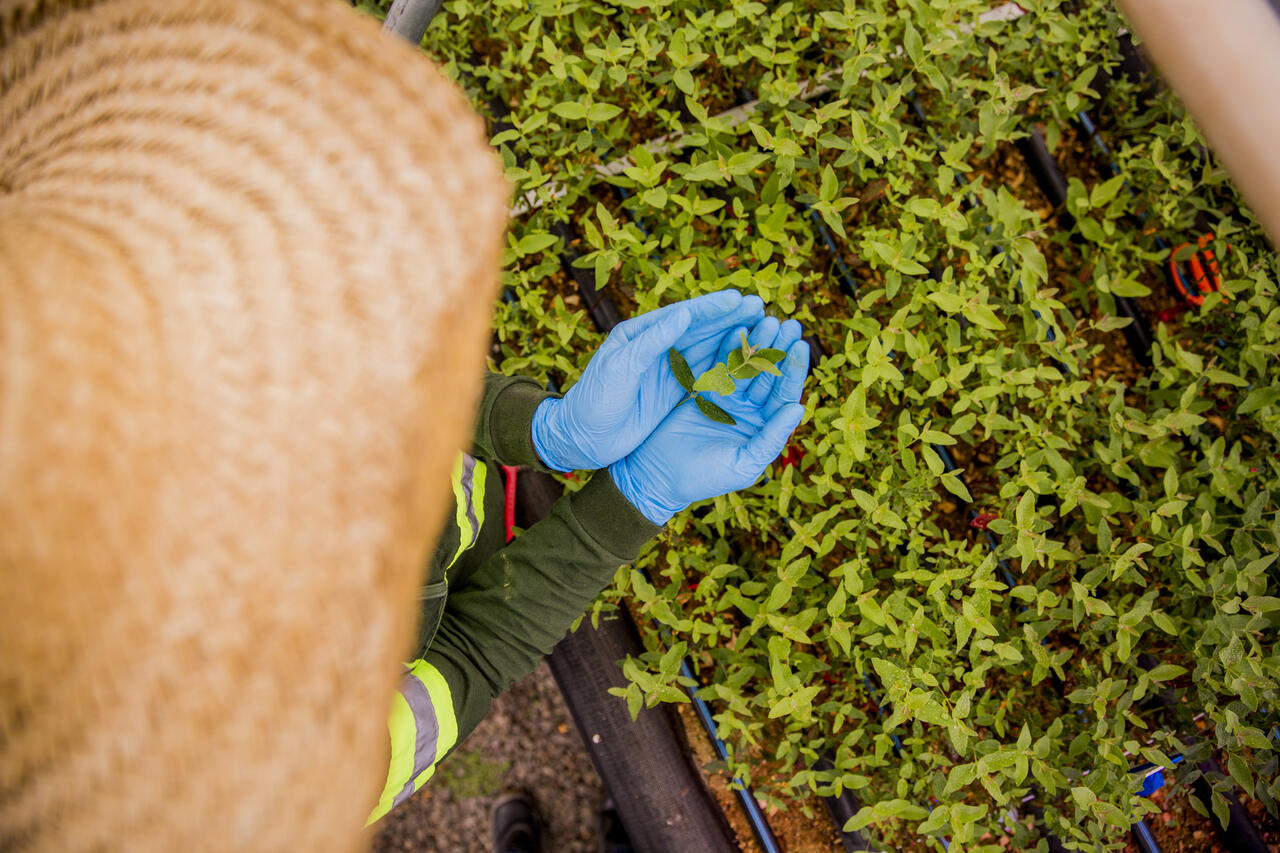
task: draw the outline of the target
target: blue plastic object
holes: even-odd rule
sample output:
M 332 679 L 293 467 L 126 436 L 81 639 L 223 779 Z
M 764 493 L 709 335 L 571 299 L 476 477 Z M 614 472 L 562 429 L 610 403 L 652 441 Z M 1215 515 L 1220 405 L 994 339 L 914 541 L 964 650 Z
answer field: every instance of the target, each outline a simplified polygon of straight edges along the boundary
M 1163 770 L 1155 770 L 1149 774 L 1144 778 L 1142 787 L 1138 793 L 1144 797 L 1149 797 L 1164 786 L 1165 782 Z

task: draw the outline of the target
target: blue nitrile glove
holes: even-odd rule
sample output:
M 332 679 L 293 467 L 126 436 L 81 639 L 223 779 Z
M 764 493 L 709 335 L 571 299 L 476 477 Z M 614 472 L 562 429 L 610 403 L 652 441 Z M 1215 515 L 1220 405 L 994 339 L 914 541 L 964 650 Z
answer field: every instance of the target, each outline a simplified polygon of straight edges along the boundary
M 743 297 L 737 290 L 726 290 L 667 306 L 617 325 L 593 357 L 580 380 L 561 398 L 549 398 L 539 405 L 532 422 L 532 439 L 539 458 L 550 468 L 561 471 L 604 468 L 632 451 L 656 428 L 685 394 L 668 365 L 668 351 L 672 346 L 684 352 L 695 370 L 710 368 L 726 329 L 755 322 L 763 315 L 763 302 L 756 296 Z
M 615 484 L 630 503 L 655 524 L 664 524 L 671 516 L 695 502 L 751 486 L 782 451 L 805 411 L 799 402 L 809 367 L 809 346 L 801 340 L 801 326 L 793 320 L 780 325 L 776 319 L 766 318 L 747 337 L 752 346 L 782 348 L 788 353 L 780 366 L 781 376 L 763 373 L 754 379 L 741 383 L 731 396 L 709 393 L 707 398 L 731 414 L 737 422 L 732 426 L 711 421 L 690 401 L 672 412 L 646 441 L 631 454 L 608 467 Z M 740 343 L 738 328 L 723 337 L 719 360 Z

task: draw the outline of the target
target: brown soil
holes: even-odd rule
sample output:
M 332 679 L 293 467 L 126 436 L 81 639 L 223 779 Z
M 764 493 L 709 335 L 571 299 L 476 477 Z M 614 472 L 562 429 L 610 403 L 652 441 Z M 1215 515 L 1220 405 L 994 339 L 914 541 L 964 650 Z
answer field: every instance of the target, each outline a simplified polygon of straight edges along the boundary
M 1216 830 L 1213 819 L 1202 816 L 1192 808 L 1183 789 L 1171 789 L 1167 786 L 1151 796 L 1151 801 L 1164 808 L 1161 813 L 1147 817 L 1147 823 L 1158 842 L 1163 853 L 1232 853 L 1222 842 L 1220 833 Z M 1140 853 L 1140 848 L 1131 837 L 1126 848 L 1126 853 Z
M 1048 221 L 1053 217 L 1054 211 L 1025 164 L 1024 160 L 1013 143 L 1006 142 L 1000 144 L 992 155 L 982 160 L 974 158 L 969 162 L 975 171 L 985 179 L 984 183 L 993 188 L 1003 186 L 1029 209 L 1037 214 L 1042 221 Z
M 1241 801 L 1253 822 L 1262 836 L 1264 841 L 1274 853 L 1280 853 L 1280 817 L 1271 815 L 1267 811 L 1265 807 L 1260 801 L 1241 796 Z
M 676 706 L 677 715 L 683 727 L 686 741 L 692 750 L 695 761 L 702 771 L 707 785 L 734 833 L 740 849 L 745 853 L 763 853 L 739 802 L 737 794 L 729 788 L 730 781 L 725 772 L 711 772 L 707 768 L 719 760 L 692 706 L 683 703 Z
M 1073 124 L 1063 129 L 1057 146 L 1052 152 L 1067 179 L 1078 178 L 1088 187 L 1092 187 L 1113 177 L 1110 169 L 1102 159 L 1093 142 Z

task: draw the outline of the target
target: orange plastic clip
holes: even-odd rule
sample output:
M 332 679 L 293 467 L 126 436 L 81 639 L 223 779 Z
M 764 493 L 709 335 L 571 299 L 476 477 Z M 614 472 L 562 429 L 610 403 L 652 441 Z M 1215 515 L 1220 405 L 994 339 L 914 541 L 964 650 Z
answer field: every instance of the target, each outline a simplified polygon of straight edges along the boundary
M 1206 233 L 1200 237 L 1197 244 L 1198 249 L 1187 261 L 1195 287 L 1194 291 L 1184 275 L 1177 259 L 1179 252 L 1190 246 L 1190 241 L 1176 247 L 1171 254 L 1168 263 L 1171 280 L 1178 291 L 1189 304 L 1196 307 L 1203 305 L 1207 292 L 1222 292 L 1220 270 L 1215 253 L 1208 247 L 1214 241 L 1214 234 Z

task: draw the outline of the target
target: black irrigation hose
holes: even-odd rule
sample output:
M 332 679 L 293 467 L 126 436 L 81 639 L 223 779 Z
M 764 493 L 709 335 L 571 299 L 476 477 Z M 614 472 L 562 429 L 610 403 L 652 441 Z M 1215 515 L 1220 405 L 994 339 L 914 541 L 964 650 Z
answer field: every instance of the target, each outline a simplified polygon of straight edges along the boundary
M 1058 212 L 1063 225 L 1069 229 L 1075 226 L 1075 218 L 1066 209 L 1068 182 L 1057 161 L 1049 150 L 1042 135 L 1033 128 L 1028 137 L 1018 140 L 1017 146 L 1039 186 L 1049 202 Z M 1131 322 L 1122 330 L 1136 360 L 1144 367 L 1152 366 L 1151 351 L 1153 343 L 1153 332 L 1149 321 L 1137 303 L 1128 297 L 1113 296 L 1118 316 L 1130 318 Z
M 860 801 L 850 790 L 843 790 L 839 796 L 827 796 L 822 798 L 828 813 L 836 826 L 843 846 L 847 853 L 859 853 L 872 850 L 870 843 L 861 831 L 844 831 L 843 826 L 863 807 Z M 820 772 L 826 772 L 835 770 L 834 763 L 823 755 L 811 764 L 811 769 Z
M 563 246 L 560 257 L 563 269 L 576 285 L 583 305 L 591 317 L 598 331 L 605 335 L 625 318 L 610 295 L 597 289 L 595 285 L 595 270 L 574 265 L 581 255 L 575 247 L 576 235 L 567 223 L 558 222 L 551 225 L 548 230 L 554 236 L 560 239 Z
M 1132 835 L 1137 845 L 1142 853 L 1162 853 L 1160 846 L 1145 821 L 1140 821 L 1133 826 Z

